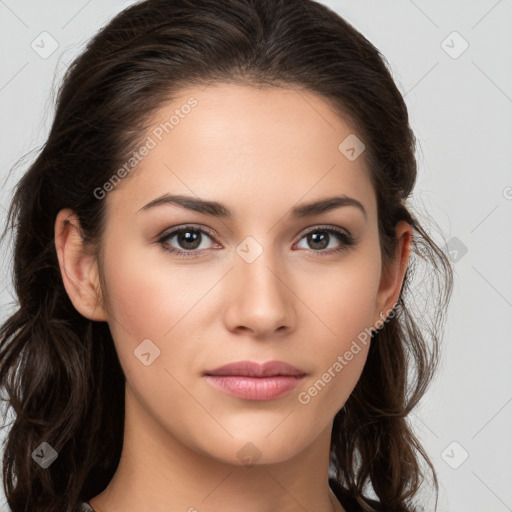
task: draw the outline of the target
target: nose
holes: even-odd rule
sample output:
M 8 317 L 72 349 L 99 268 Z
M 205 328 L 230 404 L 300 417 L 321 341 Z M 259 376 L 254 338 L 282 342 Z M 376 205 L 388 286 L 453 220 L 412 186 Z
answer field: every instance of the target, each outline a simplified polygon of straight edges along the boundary
M 228 329 L 233 332 L 248 332 L 255 337 L 260 339 L 284 335 L 294 330 L 296 321 L 295 298 L 288 274 L 284 271 L 282 263 L 277 261 L 271 254 L 271 250 L 264 250 L 256 260 L 249 263 L 242 258 L 236 257 L 233 270 L 228 274 L 229 286 L 227 291 L 228 301 L 224 320 Z

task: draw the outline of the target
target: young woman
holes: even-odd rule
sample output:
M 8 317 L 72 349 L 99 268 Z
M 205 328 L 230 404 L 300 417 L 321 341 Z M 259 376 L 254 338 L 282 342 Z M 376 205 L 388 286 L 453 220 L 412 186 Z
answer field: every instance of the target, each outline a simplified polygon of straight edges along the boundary
M 14 234 L 13 276 L 19 307 L 0 329 L 0 381 L 14 415 L 4 446 L 3 483 L 11 512 L 221 511 L 415 511 L 418 488 L 428 474 L 437 488 L 434 468 L 409 426 L 408 416 L 423 395 L 435 369 L 442 322 L 453 283 L 449 261 L 405 204 L 416 180 L 415 141 L 404 102 L 379 51 L 353 27 L 328 8 L 311 0 L 146 0 L 124 10 L 102 29 L 70 66 L 59 94 L 55 117 L 46 144 L 15 190 L 7 224 Z M 417 319 L 410 307 L 418 302 L 411 281 L 418 263 L 424 263 L 435 308 Z

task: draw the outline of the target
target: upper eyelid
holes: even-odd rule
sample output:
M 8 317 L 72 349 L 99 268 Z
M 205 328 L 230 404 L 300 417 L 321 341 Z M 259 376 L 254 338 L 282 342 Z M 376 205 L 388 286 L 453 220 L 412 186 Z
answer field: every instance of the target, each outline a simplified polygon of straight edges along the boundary
M 188 229 L 195 230 L 203 232 L 212 238 L 214 238 L 217 236 L 214 232 L 203 226 L 198 226 L 190 224 L 174 227 L 169 230 L 165 230 L 162 234 L 158 236 L 159 240 L 168 238 L 172 235 L 174 235 L 179 232 Z

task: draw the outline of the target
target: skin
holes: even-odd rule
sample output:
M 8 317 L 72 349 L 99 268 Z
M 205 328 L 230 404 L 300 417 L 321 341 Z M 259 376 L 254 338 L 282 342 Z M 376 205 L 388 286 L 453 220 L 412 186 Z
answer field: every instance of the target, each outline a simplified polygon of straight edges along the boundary
M 361 374 L 370 344 L 361 345 L 361 350 L 306 406 L 298 401 L 298 393 L 308 390 L 347 349 L 360 333 L 376 324 L 397 302 L 410 251 L 411 226 L 403 221 L 395 227 L 399 243 L 395 266 L 382 270 L 377 225 L 376 197 L 362 156 L 351 162 L 337 148 L 352 131 L 321 96 L 291 89 L 222 85 L 188 89 L 172 103 L 162 107 L 153 121 L 156 126 L 193 95 L 199 103 L 138 165 L 136 171 L 106 195 L 107 221 L 101 260 L 84 249 L 79 234 L 79 220 L 72 210 L 61 210 L 55 222 L 56 246 L 64 285 L 76 309 L 88 319 L 108 322 L 126 379 L 126 406 L 124 446 L 120 465 L 108 487 L 89 502 L 98 511 L 198 511 L 255 512 L 344 511 L 328 486 L 328 457 L 333 418 L 346 401 Z M 284 360 L 308 373 L 298 387 L 282 398 L 257 402 L 234 398 L 211 387 L 201 372 L 238 360 Z M 188 195 L 221 202 L 235 213 L 233 219 L 219 218 L 168 204 L 139 212 L 142 207 L 164 193 Z M 183 258 L 165 251 L 163 246 L 186 250 L 175 235 L 160 245 L 156 240 L 169 229 L 190 223 L 213 231 L 214 236 L 204 235 L 196 258 Z M 286 215 L 296 205 L 333 195 L 346 195 L 362 202 L 368 217 L 351 205 L 306 218 L 292 219 Z M 318 248 L 304 234 L 321 225 L 346 230 L 357 239 L 356 245 L 340 252 L 328 252 L 344 243 L 331 233 L 327 249 Z M 247 236 L 252 236 L 264 251 L 250 264 L 236 252 L 237 247 Z M 147 367 L 133 353 L 143 339 L 151 339 L 161 354 Z M 260 458 L 249 467 L 236 454 L 249 442 L 257 448 Z

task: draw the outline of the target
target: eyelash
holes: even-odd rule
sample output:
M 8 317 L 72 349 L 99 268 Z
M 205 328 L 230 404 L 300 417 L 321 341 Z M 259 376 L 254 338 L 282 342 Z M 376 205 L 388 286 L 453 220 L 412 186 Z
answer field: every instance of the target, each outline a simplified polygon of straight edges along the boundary
M 346 251 L 356 244 L 355 238 L 338 228 L 323 226 L 318 226 L 302 235 L 301 240 L 312 233 L 320 232 L 335 235 L 342 244 L 338 248 L 325 250 L 309 250 L 317 256 L 325 256 Z M 192 258 L 197 257 L 202 250 L 180 250 L 169 246 L 167 241 L 175 235 L 181 232 L 192 231 L 208 235 L 211 239 L 215 237 L 209 230 L 192 226 L 182 226 L 167 233 L 158 239 L 157 243 L 161 245 L 162 249 L 179 257 L 184 258 Z

